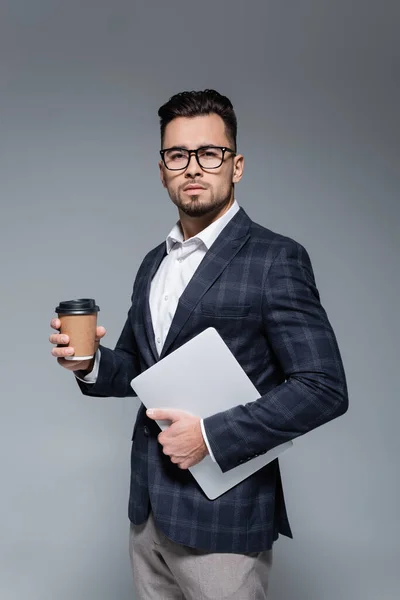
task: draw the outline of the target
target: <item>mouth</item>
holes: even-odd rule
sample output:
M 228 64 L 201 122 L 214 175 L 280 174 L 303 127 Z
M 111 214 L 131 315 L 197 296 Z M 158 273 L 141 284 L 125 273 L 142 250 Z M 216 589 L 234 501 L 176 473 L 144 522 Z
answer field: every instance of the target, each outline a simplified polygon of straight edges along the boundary
M 205 188 L 201 186 L 188 186 L 184 188 L 184 190 L 185 192 L 190 193 L 197 192 L 205 190 Z

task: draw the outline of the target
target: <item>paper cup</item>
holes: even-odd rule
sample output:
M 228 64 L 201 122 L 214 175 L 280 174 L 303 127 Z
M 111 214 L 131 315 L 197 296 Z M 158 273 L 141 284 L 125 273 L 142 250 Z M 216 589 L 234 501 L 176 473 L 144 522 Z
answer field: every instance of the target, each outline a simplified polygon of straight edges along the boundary
M 60 332 L 69 336 L 69 342 L 68 346 L 73 347 L 75 352 L 73 356 L 64 357 L 68 360 L 87 360 L 93 358 L 95 351 L 95 341 L 97 322 L 97 314 L 100 309 L 95 303 L 94 299 L 80 299 L 61 302 L 56 309 L 56 311 L 61 322 Z

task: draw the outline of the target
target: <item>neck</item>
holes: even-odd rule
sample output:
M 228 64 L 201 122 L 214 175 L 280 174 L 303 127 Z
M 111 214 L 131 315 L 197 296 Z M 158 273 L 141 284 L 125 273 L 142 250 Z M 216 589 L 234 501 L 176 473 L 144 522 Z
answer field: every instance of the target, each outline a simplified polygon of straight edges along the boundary
M 180 225 L 184 236 L 184 241 L 196 235 L 218 219 L 230 209 L 234 202 L 234 198 L 232 197 L 227 204 L 220 208 L 205 215 L 194 217 L 188 215 L 179 210 Z

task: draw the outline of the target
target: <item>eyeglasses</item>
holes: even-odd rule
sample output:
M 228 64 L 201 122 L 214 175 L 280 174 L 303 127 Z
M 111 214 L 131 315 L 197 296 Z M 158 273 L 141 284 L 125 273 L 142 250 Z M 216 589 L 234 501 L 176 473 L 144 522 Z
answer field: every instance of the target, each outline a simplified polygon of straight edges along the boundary
M 162 158 L 163 162 L 167 169 L 172 170 L 183 170 L 187 168 L 192 154 L 195 154 L 197 162 L 201 168 L 208 169 L 215 169 L 221 166 L 224 160 L 225 154 L 227 152 L 231 153 L 232 157 L 236 155 L 236 152 L 226 147 L 210 146 L 205 146 L 194 150 L 190 150 L 182 148 L 176 147 L 160 150 L 160 154 Z

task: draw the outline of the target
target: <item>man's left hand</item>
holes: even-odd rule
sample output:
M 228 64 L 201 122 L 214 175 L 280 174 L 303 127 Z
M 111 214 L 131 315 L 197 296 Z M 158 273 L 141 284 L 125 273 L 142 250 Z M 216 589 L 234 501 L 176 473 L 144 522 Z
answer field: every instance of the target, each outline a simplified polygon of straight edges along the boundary
M 156 420 L 171 421 L 171 425 L 158 435 L 158 442 L 162 445 L 164 454 L 168 455 L 172 463 L 176 464 L 180 469 L 188 469 L 201 461 L 208 453 L 201 430 L 200 417 L 192 415 L 184 411 L 173 409 L 148 409 L 146 413 L 149 418 Z

